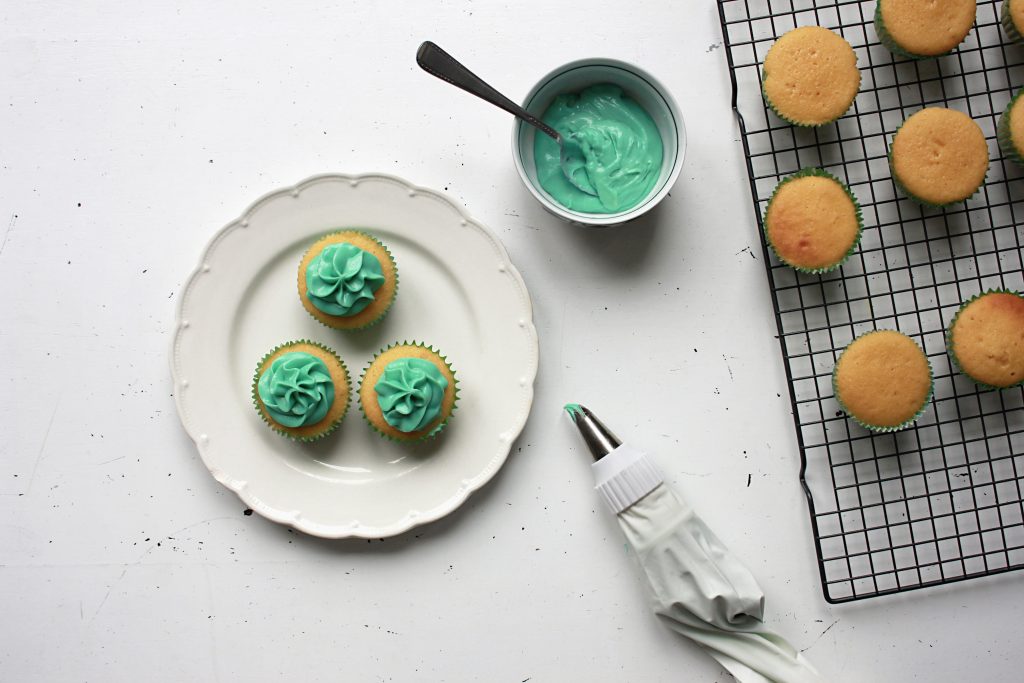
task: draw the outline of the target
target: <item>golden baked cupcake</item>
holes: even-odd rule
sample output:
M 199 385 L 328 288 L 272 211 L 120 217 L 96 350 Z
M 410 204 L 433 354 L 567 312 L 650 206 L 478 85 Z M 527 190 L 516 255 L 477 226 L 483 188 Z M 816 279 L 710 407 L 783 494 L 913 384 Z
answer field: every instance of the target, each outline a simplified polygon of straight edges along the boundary
M 988 147 L 984 135 L 972 118 L 959 111 L 938 107 L 931 107 L 920 110 L 905 120 L 895 135 L 889 151 L 889 158 L 893 179 L 906 195 L 918 202 L 929 206 L 940 207 L 966 200 L 978 190 L 984 181 L 989 165 Z
M 365 370 L 360 384 L 359 395 L 361 409 L 370 426 L 381 435 L 397 441 L 419 441 L 436 435 L 445 428 L 455 408 L 458 393 L 456 375 L 445 357 L 432 348 L 416 341 L 395 344 L 379 352 Z
M 884 432 L 894 431 L 907 427 L 920 416 L 932 395 L 932 378 L 930 365 L 923 351 L 911 338 L 897 331 L 881 330 L 863 334 L 848 345 L 837 362 L 833 372 L 834 393 L 842 409 L 859 424 L 873 431 Z
M 1019 164 L 1024 164 L 1024 112 L 1024 106 L 1020 106 L 1021 96 L 1024 92 L 1023 88 L 1014 95 L 1001 116 L 997 128 L 997 139 L 1001 150 L 1006 157 Z
M 874 20 L 877 34 L 882 44 L 896 55 L 919 59 L 938 56 L 952 52 L 966 37 L 974 24 L 976 12 L 976 0 L 878 0 Z
M 862 225 L 860 207 L 847 186 L 821 168 L 804 169 L 780 182 L 769 200 L 763 220 L 767 241 L 781 261 L 802 272 L 813 273 L 825 272 L 838 268 L 857 246 L 861 235 Z
M 778 39 L 767 52 L 763 68 L 763 94 L 766 102 L 782 119 L 799 126 L 820 126 L 834 121 L 843 115 L 852 105 L 860 86 L 860 74 L 855 53 L 849 43 L 837 33 L 818 26 L 806 26 L 791 30 Z
M 1024 42 L 1024 5 L 1024 1 L 1020 0 L 1004 0 L 1001 10 L 1001 23 L 1006 34 L 1010 39 L 1016 42 Z
M 396 295 L 398 281 L 396 263 L 387 248 L 378 240 L 364 232 L 355 230 L 343 230 L 326 235 L 315 242 L 305 254 L 299 265 L 298 274 L 298 291 L 303 305 L 312 316 L 325 325 L 338 329 L 362 329 L 377 322 L 388 312 Z
M 1024 383 L 1024 295 L 1006 290 L 995 290 L 974 297 L 963 304 L 950 325 L 947 336 L 947 347 L 951 357 L 963 373 L 985 388 L 1003 389 Z
M 306 340 L 283 343 L 264 356 L 257 365 L 252 384 L 253 403 L 263 420 L 275 431 L 290 438 L 303 441 L 314 441 L 327 435 L 336 429 L 346 414 L 349 402 L 350 380 L 346 366 L 336 354 L 325 346 Z

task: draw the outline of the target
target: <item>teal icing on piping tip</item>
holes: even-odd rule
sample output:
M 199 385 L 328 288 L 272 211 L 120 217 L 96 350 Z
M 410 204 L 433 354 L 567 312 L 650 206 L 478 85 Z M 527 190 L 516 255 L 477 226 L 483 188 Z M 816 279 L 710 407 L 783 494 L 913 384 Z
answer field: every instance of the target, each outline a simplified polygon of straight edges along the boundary
M 568 403 L 563 407 L 566 411 L 571 417 L 575 419 L 578 415 L 582 414 L 582 408 L 580 404 L 576 403 Z

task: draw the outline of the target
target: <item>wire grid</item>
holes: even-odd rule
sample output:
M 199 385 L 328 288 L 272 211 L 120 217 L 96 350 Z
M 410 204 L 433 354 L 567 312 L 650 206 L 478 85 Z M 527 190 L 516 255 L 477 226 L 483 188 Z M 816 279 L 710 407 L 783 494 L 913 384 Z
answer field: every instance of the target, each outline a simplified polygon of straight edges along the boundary
M 879 43 L 873 24 L 875 3 L 858 0 L 718 0 L 733 90 L 788 380 L 801 455 L 801 482 L 807 496 L 825 597 L 831 603 L 843 602 L 1024 568 L 1024 388 L 983 392 L 953 366 L 945 350 L 945 329 L 963 301 L 992 287 L 1024 291 L 1021 245 L 1024 241 L 1024 171 L 1002 156 L 995 139 L 997 120 L 1017 87 L 1024 85 L 1024 47 L 1010 44 L 999 28 L 999 1 L 979 0 L 976 25 L 965 42 L 952 55 L 919 61 L 897 58 Z M 784 177 L 804 167 L 824 167 L 849 185 L 863 209 L 865 228 L 859 248 L 839 270 L 823 275 L 800 275 L 780 262 L 766 245 L 761 218 L 773 188 Z M 923 347 L 934 371 L 934 400 L 911 428 L 892 434 L 874 435 L 846 418 L 832 394 L 831 374 L 838 355 L 856 336 L 874 329 L 899 329 Z M 925 106 L 945 106 L 969 113 L 985 132 L 992 162 L 983 189 L 971 199 L 944 210 L 925 209 L 898 194 L 890 175 L 886 150 L 903 119 Z M 761 64 L 771 44 L 788 30 L 803 25 L 820 25 L 842 34 L 856 52 L 863 80 L 853 108 L 836 123 L 814 129 L 795 128 L 768 111 L 761 96 Z

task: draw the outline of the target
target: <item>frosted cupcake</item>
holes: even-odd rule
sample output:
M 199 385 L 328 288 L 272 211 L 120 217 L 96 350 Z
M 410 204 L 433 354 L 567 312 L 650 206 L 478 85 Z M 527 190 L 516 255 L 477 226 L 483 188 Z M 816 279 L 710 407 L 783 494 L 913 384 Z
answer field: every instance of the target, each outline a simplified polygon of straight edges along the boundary
M 781 261 L 801 272 L 820 273 L 836 269 L 852 253 L 859 241 L 862 229 L 861 212 L 856 199 L 847 187 L 836 178 L 822 169 L 812 168 L 803 170 L 783 180 L 775 189 L 768 203 L 763 222 L 768 242 Z
M 932 378 L 930 365 L 923 351 L 911 338 L 897 331 L 881 330 L 867 333 L 852 341 L 842 353 L 833 371 L 833 387 L 836 398 L 843 410 L 859 424 L 872 431 L 887 432 L 903 429 L 913 423 L 922 413 L 932 395 Z
M 918 59 L 939 56 L 951 52 L 966 38 L 975 20 L 976 0 L 878 0 L 874 22 L 880 42 L 896 55 Z
M 393 257 L 382 243 L 366 233 L 355 230 L 345 230 L 326 235 L 315 242 L 305 254 L 298 268 L 298 291 L 303 305 L 312 316 L 325 325 L 338 329 L 361 329 L 378 322 L 388 312 L 396 295 L 398 281 L 397 270 Z
M 800 126 L 820 126 L 836 120 L 850 108 L 859 89 L 860 79 L 856 56 L 849 43 L 833 31 L 817 26 L 807 26 L 791 30 L 778 39 L 767 52 L 763 68 L 763 95 L 768 106 L 787 122 Z
M 360 405 L 365 418 L 373 429 L 383 436 L 400 441 L 418 441 L 435 436 L 445 428 L 454 410 L 457 398 L 457 382 L 454 372 L 445 357 L 432 348 L 418 342 L 394 344 L 378 353 L 364 372 L 359 391 Z
M 988 148 L 984 135 L 972 118 L 959 111 L 938 107 L 931 107 L 920 110 L 908 118 L 897 131 L 890 148 L 889 159 L 893 178 L 897 185 L 907 196 L 924 205 L 940 207 L 966 200 L 978 190 L 984 181 L 989 165 Z
M 346 414 L 349 402 L 350 381 L 346 366 L 336 354 L 326 347 L 311 341 L 303 340 L 282 344 L 263 357 L 257 366 L 252 383 L 253 402 L 262 419 L 275 431 L 290 438 L 303 441 L 314 441 L 323 437 L 336 429 Z
M 1024 383 L 1024 295 L 1006 290 L 989 291 L 973 298 L 963 304 L 950 325 L 947 336 L 947 348 L 953 360 L 963 373 L 984 388 L 1004 389 Z
M 1024 28 L 1024 1 L 1020 0 L 1004 0 L 1001 10 L 1001 22 L 1005 33 L 1012 40 L 1019 43 L 1024 42 L 1024 34 L 1021 33 Z
M 1014 95 L 1001 116 L 997 128 L 997 139 L 1001 150 L 1006 157 L 1019 164 L 1024 164 L 1024 123 L 1024 106 L 1020 105 L 1023 88 Z

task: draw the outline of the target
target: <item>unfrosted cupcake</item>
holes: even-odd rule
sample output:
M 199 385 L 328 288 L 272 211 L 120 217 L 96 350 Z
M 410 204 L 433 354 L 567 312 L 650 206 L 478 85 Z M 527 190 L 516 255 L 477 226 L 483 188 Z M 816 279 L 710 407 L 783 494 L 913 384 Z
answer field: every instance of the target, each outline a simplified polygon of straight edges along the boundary
M 908 118 L 897 131 L 890 147 L 889 158 L 893 179 L 906 195 L 918 202 L 929 206 L 940 207 L 966 200 L 977 191 L 985 180 L 989 162 L 987 142 L 980 128 L 971 117 L 959 111 L 938 107 L 931 107 L 920 110 Z
M 892 52 L 900 56 L 921 59 L 947 54 L 957 47 L 966 37 L 975 21 L 976 9 L 976 0 L 878 0 L 874 21 L 879 40 Z
M 848 345 L 837 362 L 833 372 L 833 387 L 836 398 L 843 410 L 858 423 L 872 431 L 883 432 L 895 431 L 907 427 L 921 415 L 932 394 L 931 368 L 923 351 L 911 338 L 897 331 L 881 330 L 863 334 Z
M 1006 157 L 1019 164 L 1024 164 L 1024 112 L 1024 106 L 1020 105 L 1021 99 L 1024 89 L 1020 89 L 1008 104 L 1000 118 L 997 128 L 997 139 L 1001 150 Z
M 447 425 L 457 401 L 457 381 L 454 372 L 445 357 L 431 347 L 416 342 L 391 345 L 377 354 L 364 372 L 359 391 L 360 405 L 365 418 L 380 435 L 399 441 L 416 441 L 435 436 Z
M 1024 295 L 1006 290 L 995 290 L 974 297 L 963 304 L 950 325 L 947 336 L 947 348 L 954 361 L 964 374 L 985 388 L 1003 389 L 1024 383 Z
M 305 254 L 298 268 L 298 291 L 303 305 L 312 316 L 325 325 L 338 329 L 361 329 L 378 322 L 389 310 L 396 295 L 398 281 L 397 270 L 393 257 L 381 242 L 368 234 L 358 230 L 343 230 L 326 235 L 315 242 Z
M 837 269 L 855 248 L 860 239 L 862 224 L 859 205 L 847 186 L 822 169 L 810 168 L 801 171 L 783 180 L 775 189 L 768 203 L 763 222 L 768 242 L 781 261 L 802 272 L 819 273 Z
M 1001 10 L 1001 22 L 1005 33 L 1012 40 L 1019 43 L 1024 41 L 1024 10 L 1024 0 L 1004 0 Z
M 252 385 L 253 404 L 265 422 L 275 431 L 291 438 L 303 441 L 313 441 L 323 437 L 336 429 L 346 414 L 349 402 L 350 381 L 346 366 L 336 354 L 325 346 L 306 340 L 288 342 L 277 347 L 263 357 L 257 366 Z
M 807 26 L 791 30 L 778 39 L 767 52 L 763 68 L 763 94 L 767 104 L 783 119 L 798 126 L 820 126 L 836 120 L 850 108 L 859 89 L 860 77 L 855 53 L 848 42 L 833 31 L 817 26 Z

